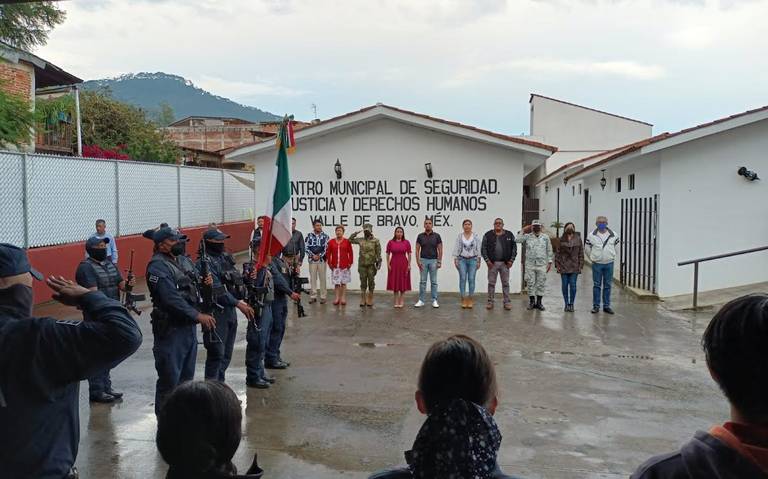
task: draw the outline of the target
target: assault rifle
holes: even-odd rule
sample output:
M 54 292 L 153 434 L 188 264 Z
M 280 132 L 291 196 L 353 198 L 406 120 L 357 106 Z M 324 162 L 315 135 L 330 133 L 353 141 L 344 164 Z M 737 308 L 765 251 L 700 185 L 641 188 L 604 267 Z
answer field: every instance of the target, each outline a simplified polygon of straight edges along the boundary
M 290 268 L 288 278 L 290 287 L 294 292 L 299 294 L 299 299 L 295 301 L 297 312 L 297 316 L 301 318 L 306 316 L 305 310 L 301 300 L 301 293 L 309 295 L 311 293 L 303 286 L 309 283 L 309 279 L 305 277 L 301 277 L 295 269 Z
M 126 281 L 124 291 L 123 306 L 129 311 L 133 312 L 137 315 L 141 315 L 142 313 L 136 306 L 136 301 L 145 301 L 147 297 L 143 294 L 132 294 L 133 287 L 132 282 L 134 281 L 135 277 L 133 270 L 134 250 L 131 250 L 129 267 L 126 271 Z
M 206 284 L 206 280 L 210 274 L 210 258 L 207 254 L 205 244 L 205 240 L 201 238 L 199 248 L 200 270 L 200 280 L 201 308 L 201 312 L 206 314 L 213 315 L 214 311 L 221 311 L 224 309 L 217 301 L 213 285 Z M 211 342 L 222 342 L 215 330 L 211 331 L 205 331 L 202 333 L 211 335 Z

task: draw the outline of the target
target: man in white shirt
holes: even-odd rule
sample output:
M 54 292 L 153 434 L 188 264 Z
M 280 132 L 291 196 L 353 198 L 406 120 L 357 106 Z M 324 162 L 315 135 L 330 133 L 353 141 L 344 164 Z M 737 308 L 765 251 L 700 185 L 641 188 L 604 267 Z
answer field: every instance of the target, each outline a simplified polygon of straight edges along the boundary
M 599 312 L 602 300 L 603 311 L 608 314 L 614 314 L 611 305 L 610 299 L 613 276 L 614 262 L 616 255 L 616 246 L 620 240 L 619 236 L 608 227 L 608 219 L 604 216 L 598 216 L 596 220 L 597 228 L 588 234 L 585 241 L 586 252 L 592 263 L 593 285 L 593 307 L 591 312 L 595 314 Z

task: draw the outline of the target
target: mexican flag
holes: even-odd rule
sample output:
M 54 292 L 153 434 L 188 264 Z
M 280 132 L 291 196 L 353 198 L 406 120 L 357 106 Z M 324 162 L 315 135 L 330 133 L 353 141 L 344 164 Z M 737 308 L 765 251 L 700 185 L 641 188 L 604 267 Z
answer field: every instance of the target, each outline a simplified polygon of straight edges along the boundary
M 288 151 L 295 149 L 291 118 L 287 117 L 283 120 L 277 139 L 277 157 L 273 172 L 272 190 L 268 192 L 266 212 L 264 219 L 261 245 L 259 252 L 258 265 L 262 265 L 267 254 L 274 256 L 278 254 L 288 242 L 292 235 L 291 185 L 288 164 Z

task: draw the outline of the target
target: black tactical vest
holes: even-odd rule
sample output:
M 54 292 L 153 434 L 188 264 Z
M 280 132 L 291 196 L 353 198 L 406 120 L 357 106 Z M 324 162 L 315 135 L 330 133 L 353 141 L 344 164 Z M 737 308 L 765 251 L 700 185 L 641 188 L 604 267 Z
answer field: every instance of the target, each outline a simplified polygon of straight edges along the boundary
M 96 274 L 97 278 L 97 288 L 108 297 L 120 301 L 120 293 L 119 288 L 120 276 L 116 267 L 111 261 L 107 260 L 100 263 L 97 263 L 89 259 L 83 260 L 83 263 L 87 263 L 93 270 Z
M 218 257 L 212 257 L 218 261 L 221 271 L 221 280 L 227 291 L 237 299 L 244 299 L 246 295 L 244 282 L 242 274 L 236 269 L 236 262 L 234 258 L 231 254 L 225 253 Z
M 165 255 L 161 253 L 156 253 L 151 259 L 150 264 L 158 261 L 164 263 L 165 267 L 171 272 L 172 278 L 178 291 L 190 305 L 197 307 L 199 300 L 197 286 L 195 282 L 194 269 L 193 264 L 191 274 L 186 271 L 188 267 L 181 258 L 185 258 L 191 263 L 188 258 L 181 256 L 177 257 L 178 263 L 171 260 Z M 154 283 L 148 282 L 150 293 L 154 300 Z M 159 306 L 153 302 L 153 306 L 159 308 Z

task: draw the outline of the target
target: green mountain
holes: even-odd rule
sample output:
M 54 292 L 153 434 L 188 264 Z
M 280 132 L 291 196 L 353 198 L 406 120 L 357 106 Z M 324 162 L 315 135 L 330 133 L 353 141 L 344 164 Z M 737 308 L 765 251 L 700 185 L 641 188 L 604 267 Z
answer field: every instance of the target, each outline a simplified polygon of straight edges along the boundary
M 243 105 L 226 98 L 215 95 L 195 86 L 192 82 L 180 76 L 163 73 L 143 73 L 129 74 L 109 79 L 93 80 L 83 83 L 82 88 L 88 90 L 96 90 L 107 89 L 115 99 L 128 103 L 145 110 L 150 117 L 162 118 L 161 106 L 164 102 L 172 108 L 175 121 L 190 116 L 211 116 L 239 118 L 256 122 L 277 120 L 281 117 L 251 106 Z

